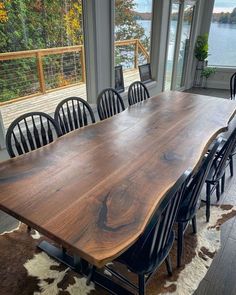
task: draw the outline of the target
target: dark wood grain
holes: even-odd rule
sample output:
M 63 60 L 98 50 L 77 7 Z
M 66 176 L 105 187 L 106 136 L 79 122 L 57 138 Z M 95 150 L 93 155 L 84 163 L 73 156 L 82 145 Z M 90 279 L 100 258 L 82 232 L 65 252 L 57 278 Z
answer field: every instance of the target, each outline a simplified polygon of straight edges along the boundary
M 118 115 L 104 121 L 72 132 L 60 138 L 55 142 L 37 150 L 17 158 L 6 161 L 0 164 L 0 209 L 21 220 L 74 252 L 99 267 L 112 260 L 133 244 L 143 231 L 150 218 L 166 192 L 187 168 L 196 168 L 212 140 L 218 134 L 227 129 L 228 122 L 234 115 L 236 108 L 236 102 L 203 96 L 178 92 L 166 92 L 131 107 Z

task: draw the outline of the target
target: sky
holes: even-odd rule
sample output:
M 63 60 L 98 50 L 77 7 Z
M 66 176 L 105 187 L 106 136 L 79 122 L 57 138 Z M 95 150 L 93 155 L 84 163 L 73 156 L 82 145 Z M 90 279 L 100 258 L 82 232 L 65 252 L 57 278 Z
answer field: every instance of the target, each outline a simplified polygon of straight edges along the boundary
M 214 12 L 232 12 L 233 9 L 236 8 L 236 0 L 215 0 Z
M 220 12 L 224 11 L 225 12 L 232 12 L 232 11 L 236 6 L 236 0 L 215 0 L 214 12 Z M 150 11 L 152 8 L 152 0 L 136 0 L 137 5 L 136 7 L 138 12 L 150 12 Z
M 152 8 L 152 0 L 135 0 L 136 6 L 136 10 L 139 12 L 151 12 Z

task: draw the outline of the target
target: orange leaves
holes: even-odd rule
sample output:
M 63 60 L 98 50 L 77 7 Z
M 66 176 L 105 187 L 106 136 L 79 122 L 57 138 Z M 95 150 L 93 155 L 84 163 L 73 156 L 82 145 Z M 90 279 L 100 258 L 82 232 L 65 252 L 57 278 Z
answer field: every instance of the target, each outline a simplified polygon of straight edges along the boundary
M 1 0 L 0 2 L 0 23 L 3 23 L 7 22 L 8 18 L 8 14 L 6 8 L 5 9 L 5 5 Z
M 82 42 L 82 36 L 81 32 L 82 28 L 81 21 L 82 23 L 82 7 L 81 3 L 77 2 L 75 4 L 74 2 L 64 17 L 66 24 L 66 29 L 68 36 L 74 44 L 77 44 Z

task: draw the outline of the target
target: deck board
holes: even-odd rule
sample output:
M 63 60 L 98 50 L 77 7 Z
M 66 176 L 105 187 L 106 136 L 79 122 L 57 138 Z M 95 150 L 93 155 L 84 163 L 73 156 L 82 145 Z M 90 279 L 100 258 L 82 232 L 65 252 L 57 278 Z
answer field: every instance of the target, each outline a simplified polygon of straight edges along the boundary
M 13 120 L 19 116 L 27 112 L 40 111 L 48 113 L 53 114 L 56 107 L 59 102 L 65 98 L 72 96 L 77 96 L 81 97 L 87 101 L 86 84 L 83 83 L 79 85 L 73 86 L 59 90 L 56 90 L 43 95 L 36 96 L 2 106 L 0 108 L 3 120 L 4 126 L 7 129 Z M 133 82 L 139 80 L 139 73 L 137 69 L 131 70 L 124 71 L 124 79 L 126 89 Z

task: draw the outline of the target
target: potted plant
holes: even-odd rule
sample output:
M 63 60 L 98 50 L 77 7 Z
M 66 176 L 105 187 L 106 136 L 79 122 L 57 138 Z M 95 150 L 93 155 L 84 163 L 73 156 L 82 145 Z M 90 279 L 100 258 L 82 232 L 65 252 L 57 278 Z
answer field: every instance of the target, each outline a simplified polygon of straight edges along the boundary
M 205 79 L 204 88 L 207 88 L 207 82 L 210 76 L 214 74 L 215 74 L 216 70 L 216 68 L 210 67 L 206 67 L 208 68 L 204 68 L 201 73 L 201 77 L 204 77 Z
M 203 34 L 205 35 L 199 35 L 197 38 L 197 39 L 195 47 L 195 56 L 199 62 L 203 63 L 203 67 L 202 68 L 204 67 L 204 61 L 207 59 L 208 55 L 208 47 L 209 49 L 208 42 L 208 34 Z
M 208 34 L 203 34 L 205 35 L 200 35 L 198 36 L 196 41 L 194 53 L 197 60 L 196 71 L 195 75 L 194 84 L 196 86 L 200 86 L 201 88 L 202 84 L 203 77 L 201 74 L 203 69 L 207 66 L 207 62 L 206 60 L 209 54 L 208 53 L 209 46 L 208 45 Z

